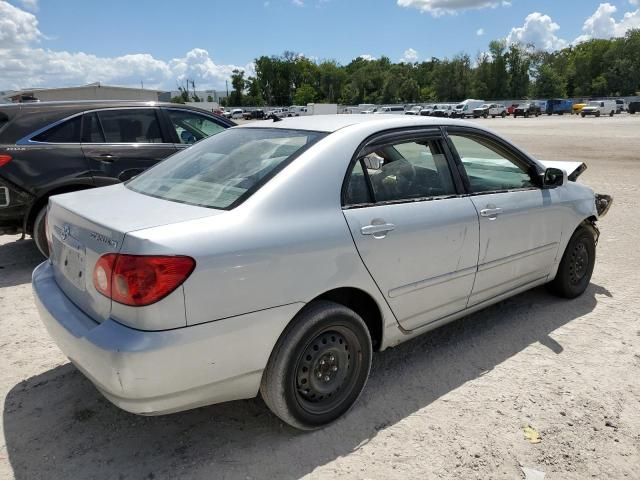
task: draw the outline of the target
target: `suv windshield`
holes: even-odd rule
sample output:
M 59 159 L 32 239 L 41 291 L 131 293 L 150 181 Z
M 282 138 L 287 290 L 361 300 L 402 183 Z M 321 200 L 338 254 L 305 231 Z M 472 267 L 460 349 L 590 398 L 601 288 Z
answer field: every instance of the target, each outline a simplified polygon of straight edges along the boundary
M 128 182 L 127 187 L 136 192 L 172 201 L 213 208 L 224 209 L 232 208 L 249 196 L 297 155 L 326 134 L 315 132 L 279 129 L 244 128 L 225 131 L 201 142 L 175 155 Z

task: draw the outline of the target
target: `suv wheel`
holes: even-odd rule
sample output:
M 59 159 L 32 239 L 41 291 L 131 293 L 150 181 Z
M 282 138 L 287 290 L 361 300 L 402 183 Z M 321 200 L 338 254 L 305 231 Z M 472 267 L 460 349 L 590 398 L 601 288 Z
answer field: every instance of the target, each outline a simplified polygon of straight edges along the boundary
M 46 237 L 45 222 L 47 210 L 46 204 L 38 213 L 35 218 L 33 227 L 33 231 L 32 236 L 38 249 L 42 254 L 43 256 L 48 258 L 49 254 L 49 250 L 47 241 Z
M 260 390 L 261 396 L 274 414 L 293 427 L 304 430 L 313 430 L 331 423 L 347 412 L 354 404 L 360 395 L 368 379 L 372 356 L 372 344 L 368 329 L 361 317 L 352 310 L 342 305 L 328 301 L 318 301 L 310 304 L 301 311 L 287 328 L 275 346 L 263 375 Z

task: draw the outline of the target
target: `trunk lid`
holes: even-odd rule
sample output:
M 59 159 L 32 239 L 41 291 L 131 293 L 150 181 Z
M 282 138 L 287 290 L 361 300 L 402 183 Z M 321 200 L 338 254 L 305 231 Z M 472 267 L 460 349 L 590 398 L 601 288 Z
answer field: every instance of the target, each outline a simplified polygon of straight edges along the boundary
M 111 300 L 98 292 L 93 285 L 93 270 L 98 259 L 105 253 L 119 253 L 127 232 L 222 214 L 224 211 L 188 205 L 156 198 L 134 192 L 121 185 L 75 192 L 51 197 L 47 221 L 52 243 L 50 257 L 56 281 L 65 294 L 80 308 L 97 322 L 101 322 L 109 317 L 111 310 Z M 142 254 L 154 252 L 125 252 Z

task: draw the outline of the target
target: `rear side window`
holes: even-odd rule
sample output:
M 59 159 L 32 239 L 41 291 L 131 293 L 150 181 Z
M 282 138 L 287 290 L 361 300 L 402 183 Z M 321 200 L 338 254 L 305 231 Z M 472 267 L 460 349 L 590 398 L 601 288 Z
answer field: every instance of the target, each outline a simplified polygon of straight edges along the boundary
M 81 130 L 81 116 L 79 115 L 71 119 L 65 121 L 33 137 L 32 140 L 34 141 L 46 143 L 79 143 L 81 135 L 80 128 Z
M 164 143 L 155 109 L 123 109 L 121 110 L 107 110 L 98 112 L 98 116 L 104 133 L 106 143 Z
M 247 128 L 227 130 L 176 154 L 128 182 L 127 187 L 140 193 L 168 200 L 200 206 L 222 209 L 231 208 L 248 197 L 298 154 L 325 135 L 320 133 L 305 131 L 277 129 Z

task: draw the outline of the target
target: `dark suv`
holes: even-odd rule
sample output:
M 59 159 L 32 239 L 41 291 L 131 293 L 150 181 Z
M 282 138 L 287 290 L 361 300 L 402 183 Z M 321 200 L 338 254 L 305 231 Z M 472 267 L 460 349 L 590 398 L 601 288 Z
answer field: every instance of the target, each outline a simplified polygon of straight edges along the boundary
M 538 104 L 532 103 L 524 103 L 515 108 L 513 114 L 514 118 L 521 116 L 527 118 L 530 116 L 538 117 L 541 113 L 541 108 Z
M 199 109 L 183 105 L 118 101 L 92 101 L 88 102 L 44 102 L 0 105 L 0 234 L 13 234 L 22 232 L 32 235 L 39 250 L 47 256 L 48 250 L 43 222 L 49 197 L 56 194 L 109 185 L 127 180 L 163 159 L 197 141 L 235 125 L 232 121 Z

